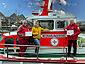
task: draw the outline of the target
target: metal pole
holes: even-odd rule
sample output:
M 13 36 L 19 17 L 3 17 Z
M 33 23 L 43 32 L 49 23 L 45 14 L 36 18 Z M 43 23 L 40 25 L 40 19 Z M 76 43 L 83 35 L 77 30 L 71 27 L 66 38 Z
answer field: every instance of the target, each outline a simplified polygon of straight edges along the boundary
M 39 60 L 38 57 L 38 51 L 37 52 L 37 62 Z M 37 51 L 38 49 L 38 48 L 37 46 Z
M 7 46 L 7 60 L 8 58 L 8 44 Z
M 37 53 L 37 62 L 38 60 L 38 51 Z
M 67 47 L 66 49 L 66 63 L 67 61 Z

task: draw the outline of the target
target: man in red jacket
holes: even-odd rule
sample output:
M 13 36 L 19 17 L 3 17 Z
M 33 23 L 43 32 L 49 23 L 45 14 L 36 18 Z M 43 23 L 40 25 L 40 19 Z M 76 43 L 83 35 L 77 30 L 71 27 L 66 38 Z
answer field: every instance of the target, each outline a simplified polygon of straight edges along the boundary
M 70 19 L 70 24 L 67 28 L 63 29 L 66 31 L 69 30 L 73 30 L 74 32 L 74 34 L 70 35 L 68 35 L 68 41 L 69 39 L 68 44 L 68 58 L 70 55 L 72 42 L 73 44 L 73 50 L 74 48 L 73 53 L 73 57 L 77 56 L 76 55 L 77 47 L 76 48 L 77 44 L 78 36 L 80 33 L 80 27 L 75 23 L 73 19 Z
M 19 38 L 18 42 L 22 45 L 28 45 L 28 41 L 29 37 L 25 37 L 25 32 L 31 31 L 30 30 L 29 26 L 27 26 L 27 21 L 23 21 L 23 24 L 18 28 L 18 32 L 17 33 L 19 37 Z M 27 48 L 27 46 L 22 46 L 21 45 L 20 50 L 19 52 L 25 52 Z M 20 53 L 18 55 L 22 57 L 24 57 L 24 53 Z

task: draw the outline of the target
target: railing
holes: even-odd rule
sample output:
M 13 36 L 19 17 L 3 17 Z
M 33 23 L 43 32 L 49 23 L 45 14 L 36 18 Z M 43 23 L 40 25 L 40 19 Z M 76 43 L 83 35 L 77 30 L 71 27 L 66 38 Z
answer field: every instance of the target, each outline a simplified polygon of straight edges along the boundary
M 9 56 L 9 50 L 8 52 L 9 48 L 8 50 L 9 47 L 7 46 L 17 46 L 21 47 L 22 46 L 35 47 L 40 47 L 36 45 L 21 45 L 15 44 L 17 45 L 13 44 L 0 44 L 1 45 L 6 45 L 7 53 L 7 59 L 9 59 L 8 54 Z M 49 47 L 47 48 L 51 48 L 62 49 L 66 49 L 66 62 L 67 60 L 67 47 Z M 37 60 L 39 60 L 39 56 L 38 58 L 39 54 L 37 51 Z M 21 53 L 30 53 L 28 52 L 18 52 Z M 42 47 L 44 46 L 39 46 Z
M 34 47 L 38 47 L 40 46 L 33 45 L 29 46 L 31 45 L 20 45 L 8 44 L 0 44 L 1 45 L 6 45 L 7 51 L 7 60 L 8 58 L 9 53 L 8 50 L 8 46 L 19 46 L 19 47 L 23 46 Z M 39 55 L 37 51 L 37 61 L 38 59 L 38 55 Z M 24 52 L 18 52 L 21 53 L 26 53 Z

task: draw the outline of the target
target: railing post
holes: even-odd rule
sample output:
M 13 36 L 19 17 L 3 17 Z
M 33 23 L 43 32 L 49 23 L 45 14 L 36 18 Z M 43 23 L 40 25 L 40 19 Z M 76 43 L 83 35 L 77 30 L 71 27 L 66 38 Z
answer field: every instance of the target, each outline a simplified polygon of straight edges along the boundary
M 67 47 L 66 49 L 66 63 L 67 61 Z
M 38 56 L 39 50 L 37 46 L 37 62 L 39 60 Z
M 8 44 L 7 46 L 7 60 L 8 58 Z

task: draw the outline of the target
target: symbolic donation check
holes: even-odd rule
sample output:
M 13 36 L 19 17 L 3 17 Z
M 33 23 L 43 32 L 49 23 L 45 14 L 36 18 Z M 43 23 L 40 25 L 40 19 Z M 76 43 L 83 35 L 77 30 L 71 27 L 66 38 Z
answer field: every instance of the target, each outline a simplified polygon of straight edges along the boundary
M 67 30 L 67 35 L 71 35 L 74 34 L 74 30 Z
M 25 36 L 32 36 L 32 32 L 25 32 Z

